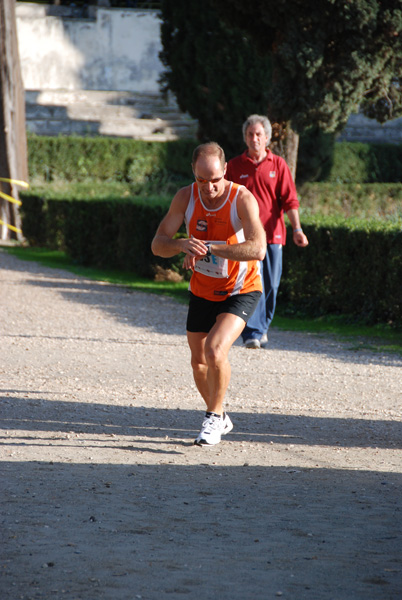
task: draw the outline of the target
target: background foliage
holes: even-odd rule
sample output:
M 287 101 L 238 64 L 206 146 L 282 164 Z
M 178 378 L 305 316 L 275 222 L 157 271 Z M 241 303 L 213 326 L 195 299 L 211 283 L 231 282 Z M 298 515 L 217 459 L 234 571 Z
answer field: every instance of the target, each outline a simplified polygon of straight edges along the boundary
M 284 251 L 284 270 L 278 301 L 292 313 L 305 313 L 315 316 L 326 314 L 345 314 L 362 323 L 371 324 L 381 322 L 396 326 L 402 322 L 402 241 L 401 222 L 353 219 L 317 215 L 303 216 L 303 227 L 311 244 L 302 251 L 291 243 L 287 244 Z M 156 265 L 184 274 L 181 268 L 182 256 L 164 259 L 152 255 L 150 246 L 157 227 L 168 207 L 168 202 L 143 198 L 129 199 L 111 198 L 107 200 L 56 200 L 32 193 L 24 193 L 22 212 L 24 234 L 32 245 L 65 249 L 74 260 L 81 265 L 132 271 L 141 276 L 154 277 Z
M 383 104 L 382 120 L 399 116 L 402 112 L 402 98 L 400 86 L 402 46 L 402 6 L 400 0 L 284 0 L 256 0 L 252 3 L 246 3 L 242 0 L 211 0 L 223 21 L 230 27 L 236 27 L 252 40 L 261 56 L 270 58 L 272 78 L 269 84 L 268 113 L 277 121 L 291 121 L 292 125 L 299 133 L 313 126 L 327 132 L 335 132 L 343 128 L 352 112 L 356 112 L 363 100 L 370 105 Z M 180 1 L 182 12 L 186 10 L 184 1 Z M 383 110 L 387 105 L 390 110 Z
M 159 193 L 171 181 L 170 192 L 175 191 L 178 183 L 192 181 L 191 156 L 197 142 L 193 140 L 181 140 L 173 142 L 147 142 L 122 138 L 78 137 L 74 136 L 52 137 L 29 135 L 28 140 L 28 158 L 31 183 L 36 184 L 43 182 L 54 183 L 59 181 L 76 182 L 90 181 L 121 182 L 133 185 L 132 194 L 137 190 L 140 194 L 145 185 L 149 194 L 149 187 L 153 182 L 154 189 L 153 193 Z M 387 144 L 335 143 L 327 137 L 325 142 L 330 149 L 323 158 L 318 156 L 320 150 L 312 140 L 302 144 L 299 153 L 299 165 L 297 175 L 297 183 L 312 180 L 342 183 L 357 182 L 365 183 L 374 182 L 400 182 L 402 178 L 402 145 Z
M 227 154 L 233 155 L 242 151 L 244 145 L 241 129 L 242 124 L 249 113 L 267 113 L 267 83 L 271 76 L 270 60 L 257 54 L 253 42 L 235 28 L 228 27 L 219 16 L 210 0 L 163 0 L 162 5 L 162 16 L 161 37 L 163 48 L 160 57 L 166 69 L 161 81 L 164 88 L 172 91 L 176 97 L 180 108 L 198 120 L 200 141 L 214 140 L 221 144 Z
M 22 194 L 23 204 L 21 210 L 24 234 L 30 244 L 65 250 L 78 264 L 106 268 L 117 268 L 153 278 L 157 266 L 183 274 L 181 256 L 162 260 L 152 255 L 150 245 L 156 229 L 178 187 L 191 181 L 189 162 L 194 143 L 175 142 L 168 145 L 115 139 L 110 149 L 110 140 L 82 138 L 42 138 L 30 137 L 29 144 L 32 188 Z M 335 144 L 334 151 L 337 159 L 328 171 L 328 182 L 305 184 L 299 188 L 302 222 L 310 241 L 310 246 L 302 251 L 289 242 L 284 249 L 284 269 L 279 300 L 290 314 L 303 313 L 318 316 L 324 314 L 342 314 L 364 323 L 388 323 L 395 327 L 402 322 L 402 206 L 402 183 L 364 183 L 386 176 L 392 181 L 396 180 L 395 168 L 398 174 L 401 147 L 378 148 L 367 145 Z M 74 174 L 77 157 L 83 157 L 80 171 Z M 381 156 L 381 169 L 373 169 L 373 160 L 379 161 Z M 341 183 L 342 179 L 356 181 L 360 178 L 360 183 Z
M 302 0 L 256 0 L 249 4 L 241 0 L 161 0 L 163 52 L 159 55 L 166 69 L 161 81 L 165 90 L 171 90 L 177 98 L 180 107 L 200 122 L 199 139 L 218 141 L 230 157 L 243 151 L 241 127 L 246 117 L 253 113 L 265 114 L 275 124 L 272 150 L 284 156 L 292 169 L 297 163 L 297 142 L 292 129 L 301 136 L 301 147 L 312 147 L 314 151 L 301 157 L 303 169 L 298 176 L 307 179 L 325 176 L 334 143 L 333 134 L 342 130 L 351 114 L 363 107 L 366 113 L 383 121 L 402 115 L 402 6 L 400 0 Z
M 156 177 L 167 171 L 173 175 L 192 177 L 191 157 L 195 144 L 194 140 L 182 140 L 175 142 L 148 142 L 126 138 L 116 138 L 65 136 L 54 137 L 30 135 L 28 139 L 28 153 L 29 170 L 31 181 L 43 180 L 49 182 L 57 180 L 64 180 L 73 182 L 86 180 L 138 182 L 148 180 L 151 176 Z

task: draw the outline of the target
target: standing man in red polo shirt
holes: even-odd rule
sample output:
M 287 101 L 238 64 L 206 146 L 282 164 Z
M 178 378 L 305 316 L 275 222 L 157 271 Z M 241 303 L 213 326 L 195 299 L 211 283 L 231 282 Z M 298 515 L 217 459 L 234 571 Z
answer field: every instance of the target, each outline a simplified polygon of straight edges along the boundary
M 276 300 L 282 272 L 282 248 L 286 241 L 286 228 L 284 220 L 285 211 L 293 228 L 293 241 L 297 246 L 304 247 L 308 245 L 308 240 L 301 227 L 299 215 L 299 204 L 295 185 L 288 167 L 284 159 L 272 153 L 268 148 L 271 140 L 272 130 L 271 125 L 267 117 L 259 115 L 250 115 L 243 125 L 243 137 L 248 149 L 244 153 L 232 159 L 228 163 L 226 178 L 230 181 L 242 184 L 249 189 L 258 201 L 261 221 L 266 232 L 267 242 L 267 253 L 261 264 L 264 290 L 256 310 L 241 334 L 245 348 L 259 348 L 268 342 L 268 330 L 274 315 Z

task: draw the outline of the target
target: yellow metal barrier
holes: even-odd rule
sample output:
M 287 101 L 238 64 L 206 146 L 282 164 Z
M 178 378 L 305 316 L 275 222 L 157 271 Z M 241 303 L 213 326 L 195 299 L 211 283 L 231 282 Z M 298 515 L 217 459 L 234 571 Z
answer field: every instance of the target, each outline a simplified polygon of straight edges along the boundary
M 28 183 L 20 180 L 9 179 L 0 177 L 0 182 L 5 182 L 14 184 L 26 188 L 30 187 Z M 17 200 L 5 193 L 0 190 L 0 197 L 11 203 L 17 204 L 19 206 L 23 203 L 19 200 Z M 0 225 L 5 225 L 9 229 L 18 233 L 23 233 L 20 229 L 6 223 L 0 219 Z

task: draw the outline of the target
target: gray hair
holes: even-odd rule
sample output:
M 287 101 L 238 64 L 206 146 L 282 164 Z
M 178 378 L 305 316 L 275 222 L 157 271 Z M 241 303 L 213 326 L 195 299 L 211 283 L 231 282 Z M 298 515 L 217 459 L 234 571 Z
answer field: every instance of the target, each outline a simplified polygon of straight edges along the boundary
M 272 127 L 270 122 L 268 118 L 263 115 L 254 114 L 249 116 L 243 124 L 242 130 L 243 132 L 243 138 L 246 143 L 246 134 L 247 130 L 250 126 L 255 125 L 259 123 L 263 126 L 265 133 L 268 139 L 267 142 L 267 147 L 271 141 L 272 133 Z

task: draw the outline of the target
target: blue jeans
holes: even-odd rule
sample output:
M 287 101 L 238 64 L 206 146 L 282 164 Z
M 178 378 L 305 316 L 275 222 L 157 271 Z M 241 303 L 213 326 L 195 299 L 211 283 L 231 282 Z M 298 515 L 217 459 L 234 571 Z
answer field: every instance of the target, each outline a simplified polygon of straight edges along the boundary
M 277 294 L 281 278 L 282 270 L 282 244 L 268 244 L 266 256 L 260 264 L 261 268 L 263 289 L 263 293 L 257 306 L 253 314 L 246 325 L 242 333 L 243 342 L 249 339 L 261 339 L 262 335 L 267 332 L 270 325 L 273 319 L 276 305 Z

